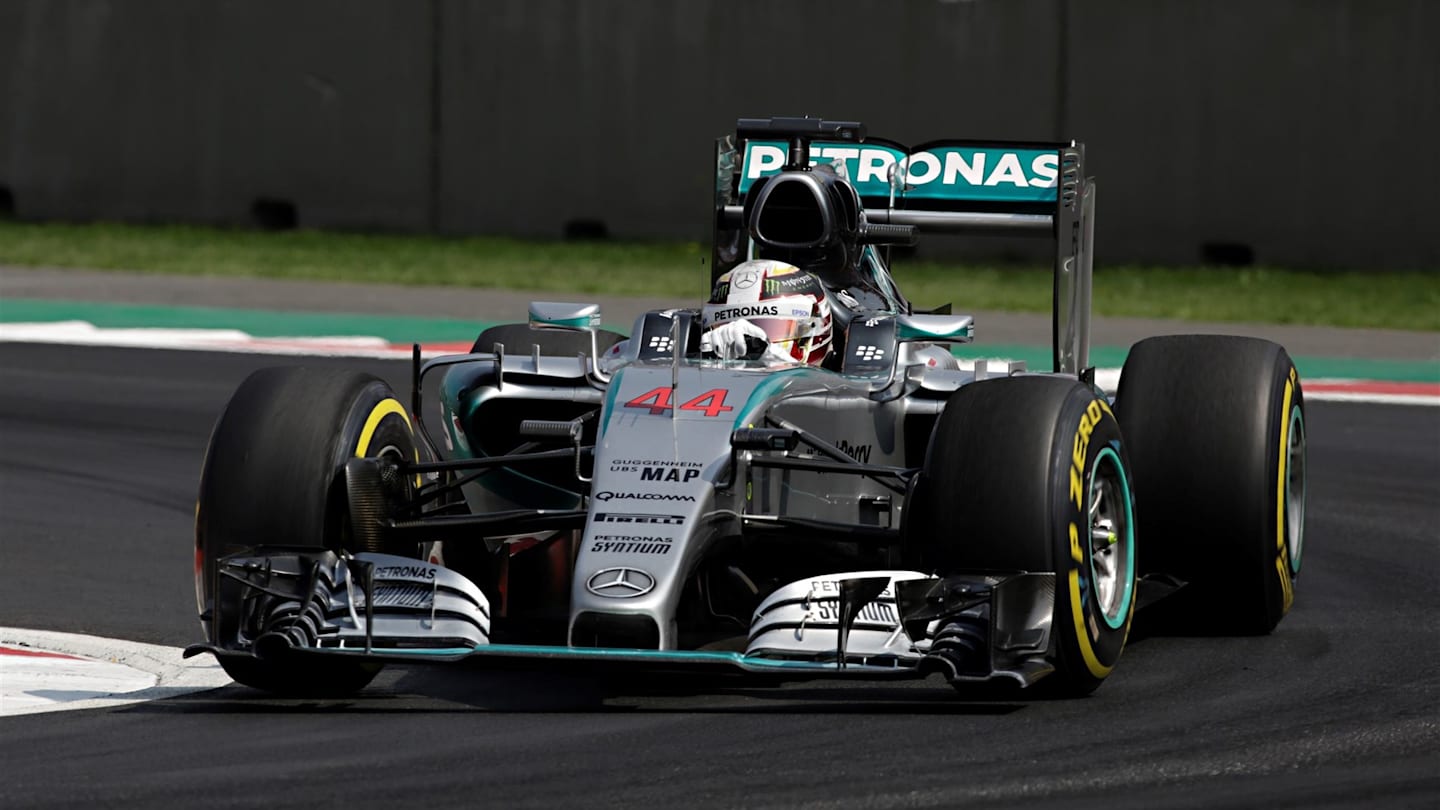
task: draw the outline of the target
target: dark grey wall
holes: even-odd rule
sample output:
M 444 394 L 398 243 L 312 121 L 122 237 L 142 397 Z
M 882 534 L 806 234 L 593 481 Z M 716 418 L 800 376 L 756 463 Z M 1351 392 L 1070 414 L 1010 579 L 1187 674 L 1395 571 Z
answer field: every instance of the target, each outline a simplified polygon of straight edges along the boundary
M 1148 0 L 1142 6 L 1121 0 L 1077 1 L 1070 17 L 1070 101 L 1061 127 L 1090 144 L 1091 170 L 1101 179 L 1098 247 L 1109 259 L 1194 258 L 1200 241 L 1227 241 L 1253 244 L 1258 260 L 1300 265 L 1398 266 L 1440 268 L 1440 243 L 1434 223 L 1440 193 L 1440 51 L 1440 2 L 1272 0 L 1248 3 Z
M 1050 0 L 952 4 L 813 0 L 783 3 L 636 0 L 622 3 L 578 3 L 559 0 L 506 3 L 453 3 L 444 5 L 443 225 L 450 230 L 553 234 L 565 218 L 599 218 L 624 235 L 709 237 L 705 208 L 713 186 L 712 142 L 741 116 L 807 114 L 866 121 L 872 132 L 904 140 L 973 132 L 1049 138 L 1054 132 L 1057 23 Z M 561 128 L 574 123 L 589 137 Z M 1025 44 L 1035 38 L 1046 44 L 1038 50 Z M 1026 60 L 1006 56 L 1028 51 Z
M 292 200 L 302 225 L 556 236 L 570 219 L 599 219 L 621 237 L 705 238 L 711 140 L 743 115 L 808 114 L 864 120 L 874 133 L 909 142 L 944 136 L 1084 140 L 1100 186 L 1100 261 L 1195 262 L 1206 242 L 1244 243 L 1260 262 L 1317 266 L 1440 268 L 1440 244 L 1429 221 L 1440 183 L 1440 50 L 1426 40 L 1440 30 L 1440 4 L 1419 0 L 1276 0 L 1248 4 L 1201 0 L 908 0 L 727 0 L 310 0 L 13 0 L 0 5 L 0 178 L 23 218 L 100 218 L 246 223 L 259 196 Z M 982 241 L 973 250 L 1006 250 L 1005 243 Z
M 118 219 L 246 222 L 255 197 L 291 198 L 298 204 L 302 225 L 419 229 L 428 223 L 431 85 L 430 26 L 407 0 L 352 2 L 337 0 L 215 2 L 208 0 L 8 0 L 0 5 L 0 184 L 10 187 L 19 215 L 27 218 Z

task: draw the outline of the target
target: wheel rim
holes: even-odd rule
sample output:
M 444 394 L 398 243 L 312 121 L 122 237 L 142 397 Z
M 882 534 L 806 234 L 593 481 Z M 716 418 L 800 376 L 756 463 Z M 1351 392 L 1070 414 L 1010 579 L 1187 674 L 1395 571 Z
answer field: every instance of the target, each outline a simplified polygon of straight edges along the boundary
M 1306 446 L 1303 418 L 1300 408 L 1296 406 L 1292 410 L 1290 417 L 1286 482 L 1286 540 L 1292 576 L 1300 571 L 1303 546 L 1306 485 L 1306 472 L 1305 468 Z
M 1134 556 L 1133 511 L 1127 477 L 1118 455 L 1113 449 L 1106 447 L 1098 455 L 1090 477 L 1089 517 L 1090 531 L 1090 567 L 1097 603 L 1104 621 L 1113 629 L 1121 628 L 1128 617 L 1134 590 Z

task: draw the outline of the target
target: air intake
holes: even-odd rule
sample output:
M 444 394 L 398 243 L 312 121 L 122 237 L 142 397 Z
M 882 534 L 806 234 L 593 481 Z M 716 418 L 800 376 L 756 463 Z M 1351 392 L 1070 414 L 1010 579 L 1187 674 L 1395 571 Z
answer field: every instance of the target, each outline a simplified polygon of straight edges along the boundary
M 586 611 L 575 618 L 571 631 L 570 645 L 576 647 L 641 649 L 654 650 L 661 648 L 659 628 L 654 619 L 647 615 L 621 614 L 611 614 Z
M 810 176 L 803 174 L 791 174 L 777 177 L 760 190 L 755 207 L 752 232 L 758 242 L 776 247 L 803 248 L 821 246 L 829 241 L 833 226 L 824 190 Z

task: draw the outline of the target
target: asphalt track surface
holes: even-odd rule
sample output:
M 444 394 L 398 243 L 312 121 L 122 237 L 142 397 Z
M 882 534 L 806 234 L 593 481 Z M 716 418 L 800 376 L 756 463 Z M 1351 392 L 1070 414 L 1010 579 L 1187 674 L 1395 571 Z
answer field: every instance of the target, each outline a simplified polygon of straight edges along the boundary
M 464 668 L 389 669 L 359 697 L 341 701 L 283 701 L 239 686 L 122 708 L 0 718 L 0 806 L 10 809 L 60 806 L 307 807 L 452 806 L 1043 807 L 1435 807 L 1440 796 L 1440 409 L 1310 403 L 1310 492 L 1306 544 L 1295 609 L 1274 634 L 1261 638 L 1145 637 L 1132 643 L 1112 678 L 1091 698 L 1061 701 L 963 698 L 938 681 L 904 685 L 800 683 L 774 689 L 683 679 L 620 681 L 575 675 L 490 673 Z M 84 633 L 178 646 L 199 640 L 191 580 L 191 525 L 197 476 L 211 424 L 234 387 L 252 369 L 289 359 L 203 353 L 0 344 L 0 624 Z M 407 369 L 401 362 L 322 361 L 375 370 L 403 391 Z M 1224 531 L 1224 515 L 1195 516 Z

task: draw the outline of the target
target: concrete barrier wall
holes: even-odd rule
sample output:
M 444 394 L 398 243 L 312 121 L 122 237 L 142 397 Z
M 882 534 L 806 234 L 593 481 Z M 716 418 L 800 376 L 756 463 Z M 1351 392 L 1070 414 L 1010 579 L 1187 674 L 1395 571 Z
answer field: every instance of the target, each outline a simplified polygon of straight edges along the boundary
M 707 207 L 713 186 L 712 142 L 741 116 L 807 114 L 865 121 L 874 134 L 904 139 L 964 132 L 1003 132 L 1019 137 L 1053 137 L 1058 28 L 1052 0 L 954 4 L 811 0 L 785 3 L 649 0 L 603 3 L 527 0 L 511 2 L 445 4 L 443 53 L 444 99 L 442 223 L 447 230 L 555 235 L 560 222 L 574 218 L 602 219 L 619 235 L 708 238 Z M 1029 52 L 1022 61 L 1006 55 Z
M 29 218 L 168 220 L 246 223 L 255 199 L 293 200 L 302 225 L 417 229 L 428 227 L 431 84 L 430 25 L 408 0 L 246 0 L 6 0 L 0 12 L 0 184 L 10 188 L 18 215 Z
M 291 201 L 300 225 L 554 236 L 575 220 L 600 221 L 619 237 L 706 238 L 711 142 L 741 115 L 810 114 L 864 120 L 875 134 L 912 142 L 942 136 L 1085 140 L 1100 185 L 1100 261 L 1197 262 L 1205 244 L 1248 247 L 1259 262 L 1315 266 L 1440 267 L 1440 244 L 1428 224 L 1440 172 L 1432 153 L 1440 124 L 1440 52 L 1425 40 L 1440 28 L 1440 5 L 1420 0 L 1277 0 L 1256 4 L 1177 0 L 976 0 L 969 2 L 854 0 L 608 0 L 322 0 L 316 2 L 189 0 L 16 0 L 0 5 L 0 178 L 21 217 L 251 222 L 257 198 Z M 964 252 L 1009 252 L 1009 244 L 981 240 Z
M 1342 265 L 1440 268 L 1440 242 L 1433 224 L 1440 195 L 1440 163 L 1433 146 L 1440 135 L 1440 4 L 1422 0 L 1210 2 L 1147 0 L 1142 9 L 1124 0 L 1074 1 L 1069 21 L 1069 105 L 1061 128 L 1089 142 L 1092 171 L 1101 179 L 1097 243 L 1107 260 L 1197 261 L 1205 241 L 1253 245 L 1256 261 L 1311 266 Z

